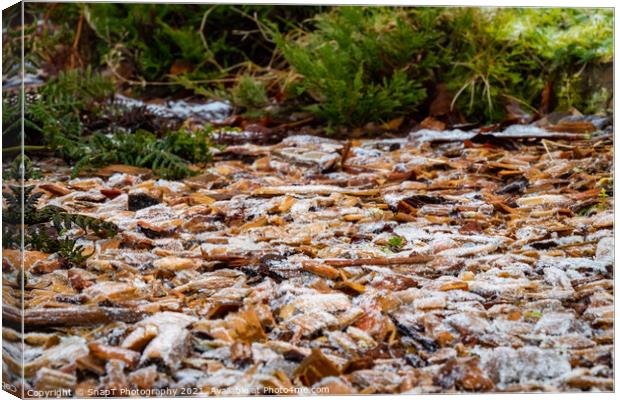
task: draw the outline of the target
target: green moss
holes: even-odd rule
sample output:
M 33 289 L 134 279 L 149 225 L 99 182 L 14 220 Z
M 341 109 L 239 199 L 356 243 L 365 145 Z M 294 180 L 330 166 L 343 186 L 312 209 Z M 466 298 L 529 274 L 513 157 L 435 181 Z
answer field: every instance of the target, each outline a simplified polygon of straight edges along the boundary
M 512 46 L 506 41 L 501 39 L 505 36 L 504 30 L 507 24 L 506 14 L 493 9 L 465 8 L 467 9 L 450 9 L 441 16 L 446 24 L 449 41 L 443 50 L 445 62 L 451 62 L 452 66 L 448 65 L 442 69 L 442 79 L 455 94 L 453 102 L 471 121 L 492 121 L 500 119 L 504 112 L 503 107 L 508 95 L 520 101 L 530 103 L 534 100 L 528 97 L 539 93 L 545 83 L 540 77 L 526 73 L 536 68 L 535 60 L 528 56 L 521 46 Z
M 611 114 L 614 112 L 611 108 L 612 94 L 606 88 L 602 87 L 593 93 L 588 93 L 584 102 L 583 113 L 591 115 L 592 114 Z
M 524 317 L 527 319 L 533 319 L 537 320 L 541 318 L 543 315 L 544 314 L 540 311 L 536 310 L 529 310 L 524 312 Z

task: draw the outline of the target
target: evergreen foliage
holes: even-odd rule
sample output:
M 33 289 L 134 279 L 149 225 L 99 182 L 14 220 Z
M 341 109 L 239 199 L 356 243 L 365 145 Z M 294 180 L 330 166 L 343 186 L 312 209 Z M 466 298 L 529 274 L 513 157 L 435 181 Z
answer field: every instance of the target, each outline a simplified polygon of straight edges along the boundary
M 306 108 L 329 126 L 362 127 L 368 122 L 379 123 L 406 115 L 417 121 L 425 117 L 437 84 L 444 83 L 453 95 L 453 105 L 469 122 L 488 123 L 504 119 L 507 103 L 517 103 L 529 112 L 576 109 L 588 113 L 607 112 L 612 100 L 612 91 L 591 84 L 589 67 L 611 63 L 613 56 L 613 10 L 596 8 L 558 8 L 316 7 L 245 5 L 241 6 L 168 4 L 75 4 L 28 4 L 27 10 L 37 21 L 45 17 L 49 24 L 40 29 L 33 23 L 25 27 L 29 65 L 57 72 L 63 69 L 53 63 L 60 58 L 81 61 L 75 64 L 108 68 L 119 84 L 129 85 L 136 90 L 149 89 L 165 95 L 184 89 L 208 97 L 228 98 L 247 115 L 258 115 L 266 106 L 281 106 L 280 110 Z M 27 135 L 45 134 L 45 141 L 69 160 L 79 160 L 72 143 L 86 134 L 80 115 L 98 113 L 104 84 L 88 69 L 81 80 L 72 70 L 43 85 L 42 100 L 27 109 Z M 9 131 L 19 128 L 9 106 L 4 114 Z M 7 38 L 5 57 L 16 49 L 18 37 Z M 543 100 L 542 92 L 550 88 L 551 98 Z M 159 160 L 172 166 L 176 162 Z M 60 47 L 66 53 L 56 54 Z
M 81 157 L 75 165 L 73 171 L 75 175 L 86 166 L 93 167 L 117 163 L 150 168 L 158 175 L 167 179 L 181 179 L 196 173 L 189 167 L 188 163 L 208 162 L 212 156 L 210 136 L 210 129 L 205 129 L 197 132 L 189 132 L 181 131 L 171 132 L 160 138 L 150 132 L 143 130 L 139 130 L 133 133 L 119 132 L 109 135 L 95 132 L 80 148 Z
M 359 126 L 367 122 L 385 120 L 411 112 L 427 97 L 424 85 L 431 77 L 431 70 L 437 66 L 438 60 L 433 51 L 436 45 L 437 36 L 432 28 L 437 12 L 408 12 L 403 9 L 347 7 L 341 7 L 326 14 L 315 16 L 316 30 L 293 40 L 288 40 L 281 34 L 275 31 L 275 40 L 289 63 L 303 78 L 297 94 L 306 93 L 316 102 L 310 107 L 319 117 L 334 125 L 344 125 Z
M 24 228 L 24 236 L 23 240 L 25 248 L 42 251 L 48 253 L 56 253 L 70 264 L 82 265 L 90 255 L 85 255 L 83 246 L 76 245 L 77 239 L 72 239 L 66 236 L 66 232 L 73 227 L 81 228 L 84 236 L 90 233 L 102 238 L 111 237 L 117 233 L 118 229 L 115 224 L 85 215 L 68 213 L 63 208 L 49 205 L 41 208 L 36 207 L 43 192 L 33 193 L 36 185 L 8 185 L 9 191 L 3 193 L 6 205 L 2 210 L 3 220 L 3 246 L 7 248 L 12 247 L 21 248 L 21 237 L 22 221 Z M 16 183 L 28 181 L 32 178 L 32 170 L 28 167 L 30 160 L 26 157 L 16 157 L 10 169 L 11 174 L 8 178 Z

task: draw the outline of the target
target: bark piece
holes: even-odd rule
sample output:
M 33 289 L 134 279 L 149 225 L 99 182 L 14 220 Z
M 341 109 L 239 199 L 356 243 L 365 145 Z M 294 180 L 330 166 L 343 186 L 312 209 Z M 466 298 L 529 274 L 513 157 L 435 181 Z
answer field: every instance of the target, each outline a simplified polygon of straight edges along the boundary
M 123 348 L 114 346 L 110 346 L 95 342 L 91 342 L 89 345 L 90 350 L 93 355 L 104 360 L 118 360 L 122 361 L 130 368 L 134 368 L 137 364 L 141 355 L 137 352 Z
M 152 206 L 159 204 L 161 201 L 160 199 L 143 191 L 133 191 L 128 193 L 128 211 L 136 211 Z
M 38 327 L 50 327 L 91 325 L 116 321 L 129 322 L 135 322 L 139 320 L 144 316 L 145 312 L 141 310 L 133 308 L 98 307 L 92 306 L 73 306 L 65 308 L 29 309 L 23 313 L 23 321 L 24 325 L 31 328 Z M 5 305 L 3 308 L 3 319 L 12 324 L 20 325 L 22 320 L 22 314 L 20 309 Z
M 295 371 L 294 375 L 306 386 L 311 386 L 325 377 L 332 376 L 337 376 L 341 373 L 339 368 L 318 349 L 312 349 L 311 354 L 305 358 Z
M 157 336 L 150 341 L 142 353 L 141 362 L 148 360 L 160 360 L 167 366 L 172 369 L 176 369 L 180 364 L 181 359 L 186 355 L 189 348 L 189 332 L 186 327 L 198 319 L 181 313 L 166 312 L 162 312 L 153 315 L 140 322 L 139 326 L 156 325 L 158 332 Z

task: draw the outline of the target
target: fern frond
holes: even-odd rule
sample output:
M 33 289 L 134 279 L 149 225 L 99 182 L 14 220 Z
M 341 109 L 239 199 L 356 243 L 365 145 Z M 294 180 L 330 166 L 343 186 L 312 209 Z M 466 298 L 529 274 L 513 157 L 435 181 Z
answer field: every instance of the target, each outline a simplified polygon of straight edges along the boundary
M 105 238 L 114 236 L 118 232 L 118 228 L 115 224 L 96 218 L 79 214 L 72 214 L 64 212 L 59 213 L 52 213 L 51 220 L 52 224 L 60 233 L 70 229 L 75 226 L 79 227 L 85 232 L 90 231 L 97 236 Z

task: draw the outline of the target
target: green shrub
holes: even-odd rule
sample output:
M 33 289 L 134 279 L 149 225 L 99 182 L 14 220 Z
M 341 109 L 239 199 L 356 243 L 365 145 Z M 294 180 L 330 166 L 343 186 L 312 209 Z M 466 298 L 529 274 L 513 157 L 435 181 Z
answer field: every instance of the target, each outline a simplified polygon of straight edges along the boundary
M 137 88 L 141 82 L 158 81 L 156 96 L 163 97 L 183 87 L 206 97 L 228 98 L 247 113 L 258 114 L 271 103 L 268 94 L 276 93 L 281 110 L 304 106 L 330 126 L 362 126 L 368 122 L 381 122 L 407 114 L 418 120 L 427 116 L 426 107 L 431 101 L 426 90 L 445 82 L 455 97 L 453 103 L 469 121 L 485 123 L 504 119 L 506 102 L 518 102 L 527 111 L 534 112 L 541 107 L 543 87 L 552 86 L 552 102 L 544 108 L 562 110 L 576 108 L 583 112 L 606 112 L 614 93 L 592 78 L 591 66 L 612 62 L 613 55 L 613 10 L 574 8 L 485 8 L 313 7 L 245 5 L 241 6 L 161 4 L 68 4 L 48 5 L 33 3 L 26 6 L 34 22 L 49 17 L 50 24 L 39 29 L 35 22 L 25 27 L 29 65 L 39 68 L 47 63 L 60 45 L 83 65 L 90 64 L 95 68 L 103 64 L 124 70 Z M 86 96 L 69 94 L 59 99 L 52 112 L 34 107 L 31 130 L 46 134 L 48 139 L 76 138 L 83 134 L 76 111 L 92 103 L 86 87 Z M 9 56 L 19 48 L 21 38 L 9 33 L 3 55 Z M 69 48 L 75 38 L 78 21 L 84 16 L 78 49 Z M 18 65 L 14 61 L 6 64 L 11 73 Z M 97 113 L 97 106 L 88 108 L 89 113 Z
M 422 9 L 408 12 L 399 8 L 367 7 L 341 7 L 330 12 L 315 16 L 316 30 L 296 38 L 286 37 L 275 31 L 275 40 L 287 61 L 304 78 L 298 88 L 298 94 L 307 94 L 315 102 L 310 109 L 331 125 L 361 126 L 365 123 L 386 120 L 412 112 L 426 97 L 424 83 L 430 80 L 432 68 L 436 67 L 438 61 L 434 51 L 438 33 L 433 28 L 436 11 L 432 9 Z
M 255 111 L 267 106 L 269 104 L 269 100 L 265 86 L 265 84 L 248 75 L 243 75 L 238 80 L 238 81 L 231 91 L 231 99 L 236 106 L 241 107 L 249 111 Z
M 453 101 L 469 120 L 482 122 L 499 120 L 504 114 L 504 105 L 509 98 L 525 104 L 532 104 L 538 97 L 544 85 L 544 78 L 534 72 L 540 68 L 535 58 L 531 56 L 523 46 L 515 45 L 504 38 L 504 30 L 509 23 L 509 15 L 501 10 L 473 8 L 456 8 L 445 12 L 442 17 L 446 24 L 450 41 L 444 50 L 448 63 L 443 70 L 442 78 L 455 95 Z
M 113 65 L 125 59 L 137 67 L 136 75 L 148 81 L 166 81 L 174 63 L 180 61 L 186 63 L 191 70 L 185 73 L 193 79 L 210 79 L 221 76 L 230 68 L 246 62 L 262 65 L 269 64 L 275 46 L 267 40 L 259 25 L 269 20 L 284 30 L 290 29 L 322 8 L 315 7 L 252 5 L 168 4 L 128 4 L 100 3 L 84 5 L 89 23 L 105 46 L 105 54 L 101 57 Z
M 582 73 L 585 65 L 594 62 L 610 62 L 613 53 L 612 46 L 613 13 L 603 9 L 568 9 L 564 8 L 544 9 L 516 8 L 456 8 L 446 10 L 442 16 L 446 33 L 450 39 L 445 49 L 445 61 L 452 60 L 453 66 L 446 64 L 443 69 L 442 78 L 456 94 L 455 102 L 469 119 L 483 122 L 500 120 L 504 114 L 503 106 L 509 98 L 525 105 L 525 109 L 539 106 L 542 89 L 547 82 L 552 82 L 559 109 L 574 107 L 586 109 L 587 105 L 580 91 Z

